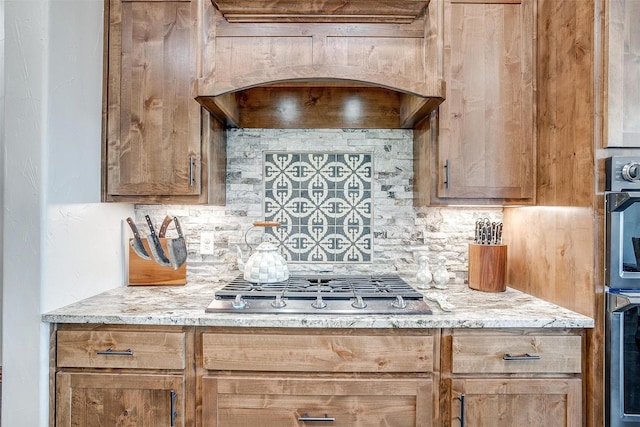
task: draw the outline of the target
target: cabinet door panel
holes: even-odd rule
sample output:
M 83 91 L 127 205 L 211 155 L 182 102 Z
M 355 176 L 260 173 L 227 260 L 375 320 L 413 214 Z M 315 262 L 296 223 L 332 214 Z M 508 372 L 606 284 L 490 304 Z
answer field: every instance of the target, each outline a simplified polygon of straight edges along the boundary
M 432 426 L 432 380 L 426 379 L 417 380 L 351 379 L 323 378 L 312 379 L 248 377 L 205 377 L 203 381 L 203 402 L 204 424 L 231 427 L 255 426 L 270 427 L 298 426 L 304 424 L 299 417 L 333 418 L 333 421 L 306 421 L 318 425 L 359 427 L 385 425 L 397 427 L 412 426 Z
M 169 426 L 183 427 L 185 414 L 184 399 L 184 380 L 182 376 L 174 375 L 115 375 L 91 373 L 75 373 L 59 372 L 56 377 L 57 396 L 56 417 L 56 427 L 117 426 L 146 427 Z
M 608 41 L 606 67 L 607 83 L 607 93 L 605 121 L 606 130 L 605 147 L 640 147 L 640 68 L 637 64 L 640 60 L 640 26 L 636 25 L 640 18 L 640 2 L 633 0 L 610 0 L 605 9 L 607 24 L 606 28 Z
M 452 381 L 452 394 L 451 425 L 459 425 L 458 417 L 464 414 L 464 427 L 510 427 L 517 426 L 578 427 L 582 425 L 582 408 L 581 401 L 582 383 L 580 379 L 569 378 L 519 379 L 498 378 L 494 379 L 460 379 Z
M 112 0 L 110 4 L 109 62 L 106 164 L 108 196 L 126 196 L 145 195 L 166 196 L 199 195 L 201 191 L 201 140 L 200 107 L 195 98 L 196 60 L 196 6 L 190 1 L 130 1 Z
M 444 198 L 479 198 L 520 199 L 533 197 L 533 163 L 534 159 L 533 122 L 533 11 L 531 1 L 502 3 L 484 2 L 460 3 L 452 0 L 445 2 L 444 65 L 447 96 L 439 111 L 438 148 L 438 181 L 437 196 Z

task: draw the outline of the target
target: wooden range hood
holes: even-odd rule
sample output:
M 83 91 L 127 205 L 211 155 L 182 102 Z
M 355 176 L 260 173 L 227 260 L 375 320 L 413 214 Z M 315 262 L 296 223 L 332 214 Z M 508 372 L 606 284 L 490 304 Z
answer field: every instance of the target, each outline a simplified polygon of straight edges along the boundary
M 437 14 L 427 1 L 409 0 L 248 0 L 241 2 L 226 0 L 212 0 L 214 7 L 205 18 L 215 30 L 210 31 L 206 46 L 208 53 L 202 65 L 205 72 L 199 81 L 197 101 L 206 109 L 230 127 L 253 128 L 412 128 L 444 101 L 445 90 L 438 48 Z

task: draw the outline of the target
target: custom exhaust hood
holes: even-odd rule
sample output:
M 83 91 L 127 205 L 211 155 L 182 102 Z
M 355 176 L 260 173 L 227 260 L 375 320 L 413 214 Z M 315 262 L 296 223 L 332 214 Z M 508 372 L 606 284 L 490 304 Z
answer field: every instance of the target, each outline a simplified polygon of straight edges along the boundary
M 204 16 L 211 30 L 206 32 L 205 47 L 208 53 L 203 59 L 201 77 L 198 82 L 196 101 L 229 127 L 254 128 L 411 128 L 432 112 L 444 100 L 445 86 L 442 78 L 441 37 L 437 31 L 440 14 L 429 1 L 402 0 L 249 0 L 242 2 L 227 0 L 211 0 L 214 6 Z

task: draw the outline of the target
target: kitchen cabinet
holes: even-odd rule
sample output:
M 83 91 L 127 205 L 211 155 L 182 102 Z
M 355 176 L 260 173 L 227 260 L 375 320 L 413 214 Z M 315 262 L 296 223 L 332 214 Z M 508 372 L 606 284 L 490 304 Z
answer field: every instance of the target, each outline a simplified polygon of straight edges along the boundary
M 204 425 L 216 425 L 230 427 L 258 426 L 263 427 L 304 426 L 304 422 L 317 424 L 323 422 L 338 426 L 365 427 L 379 425 L 387 425 L 397 427 L 432 426 L 431 402 L 433 398 L 432 379 L 420 379 L 370 378 L 365 376 L 358 378 L 302 378 L 286 375 L 278 376 L 208 376 L 203 379 L 205 418 Z
M 443 337 L 445 353 L 443 364 L 450 366 L 450 376 L 446 374 L 444 389 L 448 390 L 448 405 L 442 411 L 449 414 L 449 425 L 508 427 L 516 425 L 567 426 L 577 427 L 582 426 L 581 336 L 572 333 L 543 331 L 472 331 L 455 330 Z
M 179 375 L 125 374 L 59 372 L 57 376 L 57 401 L 56 426 L 75 426 L 124 425 L 153 427 L 164 425 L 183 427 L 190 425 L 185 422 L 184 401 L 185 392 L 184 377 Z
M 634 0 L 611 0 L 604 3 L 605 23 L 605 86 L 605 111 L 604 118 L 605 136 L 602 143 L 606 147 L 640 147 L 640 69 L 637 64 L 640 59 L 640 29 L 637 24 L 640 20 L 640 3 Z
M 392 425 L 396 427 L 459 426 L 461 416 L 465 426 L 511 427 L 515 425 L 582 426 L 582 330 L 546 329 L 366 329 L 225 327 L 59 324 L 52 327 L 51 402 L 51 426 L 92 425 L 128 425 L 143 426 L 170 425 L 172 417 L 176 426 L 296 426 L 306 423 L 329 423 L 336 426 Z
M 511 1 L 493 0 L 480 1 L 444 0 L 444 78 L 446 82 L 446 99 L 439 107 L 436 120 L 419 124 L 414 136 L 418 158 L 417 167 L 429 169 L 421 171 L 417 190 L 423 203 L 450 203 L 457 200 L 464 202 L 530 202 L 534 195 L 534 87 L 534 69 L 533 65 L 535 13 L 532 0 Z
M 240 332 L 205 332 L 202 336 L 202 364 L 206 372 L 202 379 L 203 399 L 203 425 L 216 425 L 228 427 L 252 425 L 266 427 L 296 426 L 303 422 L 328 422 L 337 426 L 366 426 L 377 425 L 410 426 L 432 426 L 436 399 L 433 375 L 434 331 L 334 331 L 328 330 L 296 331 L 268 331 L 261 333 L 248 329 Z
M 193 425 L 193 374 L 189 375 L 187 363 L 187 353 L 192 353 L 190 334 L 179 328 L 147 328 L 92 326 L 73 326 L 61 325 L 53 332 L 52 341 L 55 345 L 52 370 L 55 377 L 55 416 L 54 426 L 82 426 L 115 425 L 148 426 L 169 425 L 179 427 Z
M 197 17 L 204 0 L 149 1 L 145 0 L 106 0 L 106 36 L 104 123 L 103 164 L 103 200 L 148 203 L 170 202 L 224 204 L 224 191 L 215 191 L 224 188 L 224 160 L 225 140 L 223 127 L 201 112 L 201 107 L 195 100 L 199 56 L 197 46 L 198 26 Z

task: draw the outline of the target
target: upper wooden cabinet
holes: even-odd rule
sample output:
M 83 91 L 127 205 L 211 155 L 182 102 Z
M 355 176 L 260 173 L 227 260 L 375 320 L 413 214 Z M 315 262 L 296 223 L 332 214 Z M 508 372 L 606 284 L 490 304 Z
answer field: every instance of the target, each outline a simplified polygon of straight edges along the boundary
M 310 11 L 317 7 L 320 11 L 317 17 L 331 22 L 291 22 L 287 19 L 264 23 L 253 15 L 257 5 L 263 4 L 263 16 L 272 17 L 292 12 L 292 1 L 246 2 L 214 1 L 219 8 L 204 8 L 203 17 L 206 28 L 203 32 L 203 66 L 198 85 L 198 102 L 229 125 L 241 127 L 312 128 L 316 127 L 389 128 L 410 128 L 444 100 L 440 50 L 438 46 L 438 5 L 426 7 L 428 2 L 399 1 L 341 2 L 347 8 L 342 12 L 335 1 L 295 3 L 307 21 Z M 413 18 L 407 23 L 371 22 L 341 22 L 345 12 L 356 8 L 366 16 L 383 13 L 385 4 L 391 8 L 387 12 L 399 9 L 411 9 Z M 238 14 L 254 18 L 238 18 Z
M 424 203 L 449 203 L 455 199 L 468 203 L 473 200 L 483 202 L 522 202 L 534 198 L 534 75 L 533 71 L 534 33 L 534 9 L 532 0 L 491 0 L 481 1 L 445 0 L 444 5 L 444 76 L 447 83 L 446 100 L 440 105 L 437 120 L 422 124 L 415 133 L 417 155 L 420 163 L 415 168 L 428 168 L 417 173 L 418 198 Z
M 640 25 L 640 2 L 633 0 L 610 0 L 605 3 L 605 76 L 606 94 L 604 115 L 605 133 L 603 140 L 605 147 L 640 147 L 640 68 L 637 64 L 640 60 Z
M 108 0 L 107 7 L 109 21 L 106 27 L 107 55 L 105 62 L 106 85 L 105 110 L 105 132 L 103 150 L 103 201 L 149 202 L 218 203 L 224 200 L 209 198 L 210 185 L 221 185 L 208 178 L 219 176 L 220 161 L 217 157 L 224 153 L 224 137 L 206 117 L 201 121 L 201 106 L 194 100 L 195 96 L 198 54 L 196 45 L 197 29 L 198 1 L 150 1 Z

